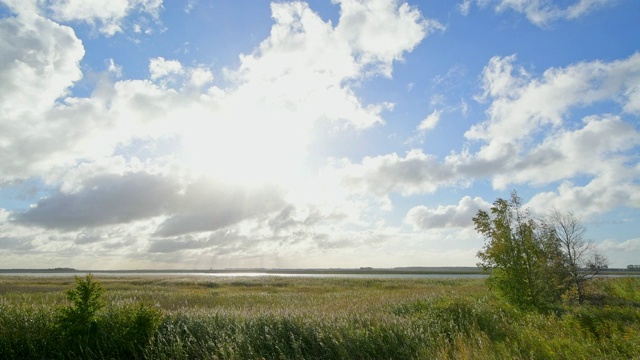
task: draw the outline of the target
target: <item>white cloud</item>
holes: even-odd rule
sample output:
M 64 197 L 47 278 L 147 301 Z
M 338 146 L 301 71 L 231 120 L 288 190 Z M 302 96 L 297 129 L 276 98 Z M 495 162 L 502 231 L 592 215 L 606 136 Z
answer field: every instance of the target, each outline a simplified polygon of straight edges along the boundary
M 365 157 L 360 164 L 354 164 L 347 162 L 336 169 L 336 176 L 342 178 L 345 186 L 380 196 L 383 196 L 391 192 L 396 192 L 406 195 L 421 193 L 430 193 L 435 191 L 441 186 L 454 184 L 457 179 L 456 169 L 438 161 L 435 156 L 424 153 L 420 150 L 415 149 L 408 152 L 405 157 L 400 157 L 396 153 L 374 157 Z
M 418 206 L 411 209 L 407 213 L 404 222 L 412 225 L 415 230 L 427 230 L 441 228 L 470 227 L 472 224 L 472 219 L 476 214 L 478 210 L 488 210 L 492 205 L 478 197 L 472 198 L 465 195 L 457 205 L 439 206 L 436 208 L 431 208 L 424 206 Z
M 603 241 L 597 245 L 597 249 L 603 253 L 611 263 L 608 265 L 611 267 L 625 268 L 629 265 L 639 265 L 640 261 L 638 261 L 638 255 L 640 255 L 640 238 L 634 238 L 622 241 L 618 241 L 609 239 Z
M 122 73 L 123 69 L 122 66 L 116 64 L 114 60 L 115 59 L 110 58 L 107 62 L 107 67 L 108 65 L 107 71 L 117 78 L 118 78 L 122 77 Z
M 346 122 L 358 128 L 365 128 L 383 122 L 379 113 L 389 107 L 385 104 L 376 104 L 365 106 L 358 100 L 349 84 L 367 75 L 381 74 L 389 77 L 393 61 L 402 59 L 402 54 L 413 49 L 427 34 L 427 24 L 417 11 L 405 4 L 399 5 L 394 1 L 381 1 L 362 3 L 354 1 L 343 1 L 341 5 L 341 17 L 336 28 L 329 22 L 325 22 L 304 3 L 273 3 L 271 7 L 275 24 L 268 39 L 262 42 L 254 53 L 241 56 L 241 66 L 237 72 L 227 72 L 231 77 L 244 83 L 240 91 L 265 93 L 264 89 L 268 88 L 269 97 L 278 102 L 287 99 L 286 103 L 276 105 L 282 109 L 291 109 L 302 115 L 298 121 L 327 120 L 337 122 Z M 394 41 L 387 41 L 387 35 L 381 38 L 372 35 L 383 36 L 383 32 L 391 32 Z
M 159 58 L 150 59 L 149 68 L 150 76 L 151 80 L 155 80 L 175 74 L 183 74 L 184 70 L 181 63 L 176 60 L 167 60 L 162 57 L 157 57 Z
M 163 87 L 172 87 L 169 85 L 179 86 L 188 93 L 194 91 L 201 92 L 205 85 L 211 84 L 214 79 L 213 75 L 210 69 L 202 65 L 198 65 L 193 67 L 184 67 L 178 60 L 167 60 L 162 57 L 149 59 L 149 67 L 150 79 L 156 83 Z
M 193 68 L 190 68 L 189 73 L 189 78 L 187 88 L 194 89 L 202 89 L 206 85 L 212 83 L 214 79 L 214 77 L 210 69 L 203 66 L 198 66 Z
M 79 64 L 84 54 L 84 48 L 72 29 L 36 15 L 11 17 L 0 19 L 0 36 L 4 39 L 0 44 L 0 91 L 4 96 L 0 97 L 0 143 L 2 147 L 0 154 L 0 177 L 9 180 L 21 173 L 29 173 L 28 168 L 38 167 L 52 150 L 60 146 L 65 137 L 45 139 L 53 134 L 60 124 L 54 119 L 42 115 L 56 106 L 56 101 L 68 94 L 69 88 L 83 76 Z M 67 136 L 72 136 L 73 132 L 66 129 Z
M 261 174 L 267 177 L 282 174 L 304 156 L 310 130 L 320 120 L 366 128 L 383 122 L 381 113 L 392 108 L 390 103 L 362 104 L 349 85 L 349 81 L 362 78 L 365 71 L 354 57 L 361 49 L 355 50 L 329 22 L 325 22 L 304 3 L 289 3 L 272 5 L 275 21 L 270 37 L 253 53 L 242 57 L 238 71 L 227 71 L 233 83 L 228 90 L 208 86 L 213 80 L 212 71 L 204 66 L 187 67 L 175 60 L 156 58 L 149 60 L 150 80 L 124 80 L 111 83 L 106 79 L 100 80 L 90 98 L 64 98 L 70 86 L 82 76 L 78 63 L 84 54 L 83 46 L 70 28 L 58 25 L 37 15 L 2 19 L 3 32 L 6 38 L 1 76 L 4 93 L 11 94 L 0 103 L 3 113 L 2 123 L 5 148 L 1 156 L 4 179 L 29 177 L 35 174 L 54 176 L 79 161 L 90 161 L 113 154 L 120 147 L 136 142 L 171 137 L 182 144 L 189 162 L 205 171 L 220 171 L 246 179 Z M 389 57 L 370 61 L 394 61 L 424 36 L 421 25 L 412 26 L 406 22 L 424 21 L 413 16 L 401 16 L 408 11 L 415 16 L 415 10 L 397 10 L 393 5 L 382 8 L 392 14 L 382 16 L 394 28 L 418 30 L 411 43 L 385 50 Z M 119 72 L 116 63 L 109 63 L 110 71 Z M 154 8 L 155 2 L 137 4 Z M 22 46 L 23 41 L 33 44 L 32 48 Z M 362 12 L 361 16 L 374 16 L 374 13 Z M 21 121 L 14 121 L 20 112 Z
M 25 113 L 34 113 L 51 106 L 57 99 L 66 95 L 74 82 L 82 78 L 82 74 L 79 64 L 84 55 L 84 49 L 81 42 L 70 27 L 62 26 L 42 17 L 35 15 L 27 16 L 8 17 L 0 19 L 0 34 L 4 40 L 0 44 L 0 89 L 2 93 L 7 95 L 0 98 L 0 112 L 3 122 L 8 117 L 12 119 Z M 4 131 L 4 135 L 11 135 Z
M 602 117 L 588 117 L 583 120 L 584 127 L 573 130 L 559 130 L 548 136 L 537 146 L 533 147 L 527 154 L 519 158 L 513 157 L 514 162 L 505 166 L 505 173 L 494 177 L 494 185 L 503 189 L 507 184 L 519 183 L 547 184 L 552 182 L 584 175 L 614 179 L 618 181 L 629 181 L 639 174 L 628 165 L 634 159 L 626 153 L 640 145 L 640 134 L 631 123 L 625 122 L 619 117 L 607 115 Z
M 599 249 L 607 251 L 633 252 L 640 251 L 640 238 L 633 239 L 629 239 L 621 242 L 612 240 L 606 240 L 599 244 L 598 247 Z M 638 262 L 633 263 L 635 266 Z
M 14 12 L 27 17 L 37 14 L 50 17 L 54 20 L 60 22 L 82 22 L 91 25 L 107 36 L 111 36 L 124 30 L 127 19 L 136 14 L 135 19 L 129 19 L 133 28 L 141 28 L 143 23 L 148 23 L 149 19 L 154 22 L 158 22 L 163 0 L 112 0 L 108 1 L 96 0 L 1 0 Z M 146 32 L 152 31 L 147 27 Z
M 605 177 L 599 177 L 592 180 L 584 186 L 576 185 L 569 181 L 565 181 L 559 186 L 557 191 L 547 192 L 541 192 L 532 197 L 527 205 L 539 213 L 543 213 L 554 208 L 561 209 L 585 216 L 589 216 L 597 214 L 605 213 L 617 207 L 624 206 L 635 208 L 640 208 L 640 195 L 639 197 L 640 186 L 628 181 L 617 181 L 613 179 Z
M 1 2 L 7 6 L 13 12 L 22 16 L 30 17 L 35 16 L 39 16 L 40 14 L 39 4 L 37 0 L 1 0 Z
M 64 22 L 73 21 L 78 21 L 87 23 L 98 27 L 99 31 L 108 36 L 112 36 L 116 33 L 123 31 L 123 23 L 124 19 L 134 12 L 146 14 L 156 20 L 162 7 L 162 0 L 111 0 L 107 1 L 97 0 L 50 0 L 46 2 L 47 8 L 51 11 L 54 19 Z
M 391 76 L 393 61 L 402 60 L 403 52 L 410 51 L 427 35 L 436 31 L 442 31 L 446 28 L 437 21 L 424 19 L 418 10 L 405 3 L 398 6 L 398 1 L 378 0 L 336 0 L 341 6 L 340 22 L 336 29 L 339 37 L 347 40 L 354 50 L 359 65 L 367 67 L 372 66 L 375 73 L 379 72 L 386 76 Z
M 575 19 L 587 14 L 591 12 L 600 7 L 602 7 L 613 3 L 613 0 L 580 0 L 574 4 L 567 7 L 563 15 L 568 19 Z
M 493 58 L 483 72 L 484 93 L 481 99 L 490 99 L 492 103 L 487 111 L 488 120 L 475 125 L 464 134 L 467 138 L 473 140 L 482 140 L 488 143 L 481 151 L 481 156 L 490 159 L 498 158 L 513 151 L 519 152 L 527 139 L 548 127 L 559 128 L 565 123 L 565 117 L 572 108 L 585 107 L 598 102 L 609 101 L 620 102 L 625 110 L 632 111 L 634 107 L 635 94 L 640 86 L 640 54 L 635 54 L 628 58 L 608 63 L 597 61 L 580 63 L 563 68 L 553 68 L 546 70 L 540 79 L 534 79 L 522 69 L 517 69 L 513 67 L 514 57 Z
M 440 120 L 440 117 L 442 112 L 438 110 L 434 110 L 431 114 L 429 114 L 426 118 L 422 120 L 418 126 L 417 131 L 421 133 L 428 132 L 426 131 L 430 130 L 434 129 Z
M 113 267 L 170 266 L 179 260 L 194 266 L 279 266 L 282 256 L 290 259 L 286 266 L 342 266 L 357 253 L 370 265 L 395 266 L 410 262 L 448 265 L 473 263 L 480 241 L 469 225 L 476 210 L 490 205 L 480 198 L 463 197 L 458 204 L 433 207 L 419 206 L 407 211 L 403 227 L 390 225 L 389 213 L 399 206 L 393 193 L 405 196 L 435 192 L 443 187 L 465 188 L 473 181 L 490 182 L 498 189 L 521 184 L 545 186 L 528 204 L 537 211 L 552 207 L 592 216 L 622 206 L 640 208 L 637 150 L 640 136 L 636 122 L 640 109 L 640 54 L 616 61 L 590 61 L 549 69 L 540 75 L 519 66 L 514 56 L 492 58 L 484 70 L 478 99 L 488 107 L 485 119 L 465 133 L 470 143 L 441 157 L 420 149 L 333 162 L 320 171 L 306 154 L 317 126 L 357 131 L 385 124 L 385 112 L 395 107 L 384 99 L 369 104 L 358 96 L 371 77 L 392 76 L 394 67 L 428 35 L 446 28 L 402 1 L 335 1 L 341 6 L 339 21 L 326 21 L 303 2 L 271 4 L 274 23 L 268 36 L 254 51 L 240 56 L 238 69 L 223 69 L 224 81 L 216 84 L 211 67 L 158 56 L 149 60 L 148 79 L 121 79 L 125 69 L 110 58 L 103 65 L 105 73 L 89 78 L 98 80 L 90 95 L 68 95 L 82 76 L 80 65 L 85 50 L 72 29 L 50 20 L 89 24 L 108 36 L 123 31 L 146 32 L 144 17 L 156 22 L 163 1 L 4 1 L 18 16 L 0 19 L 0 121 L 0 182 L 33 179 L 44 182 L 49 194 L 22 212 L 0 210 L 0 256 L 18 265 L 27 251 L 33 254 L 32 264 L 52 258 L 79 261 L 77 266 L 91 267 L 97 258 Z M 608 1 L 572 1 L 560 6 L 547 1 L 475 1 L 502 6 L 501 11 L 520 11 L 538 24 L 584 16 Z M 468 75 L 465 67 L 455 66 L 432 83 L 442 91 L 429 97 L 436 109 L 415 128 L 420 135 L 437 128 L 443 112 L 452 116 L 470 111 L 465 99 L 447 107 L 445 94 Z M 461 13 L 468 14 L 473 0 L 458 1 Z M 633 241 L 610 250 L 636 249 Z M 603 103 L 608 113 L 593 110 Z M 455 240 L 460 250 L 447 251 Z M 409 92 L 415 86 L 403 78 Z M 84 84 L 76 94 L 85 94 Z M 185 2 L 185 10 L 195 2 Z
M 494 5 L 497 12 L 501 12 L 509 10 L 525 15 L 530 22 L 538 26 L 543 27 L 547 26 L 551 23 L 560 19 L 573 20 L 586 15 L 602 7 L 613 3 L 615 0 L 579 0 L 565 6 L 559 6 L 552 1 L 542 0 L 475 0 L 479 7 L 483 7 L 490 4 Z M 467 15 L 471 4 L 471 0 L 465 0 L 459 7 L 462 14 Z
M 213 71 L 204 65 L 186 66 L 176 60 L 158 57 L 149 60 L 149 79 L 119 79 L 125 69 L 108 58 L 92 93 L 85 97 L 70 97 L 69 91 L 82 76 L 79 64 L 85 49 L 72 30 L 37 14 L 49 15 L 58 21 L 89 23 L 108 36 L 138 26 L 130 21 L 141 12 L 155 18 L 162 1 L 110 2 L 61 2 L 15 3 L 12 9 L 21 15 L 0 20 L 2 36 L 2 91 L 0 127 L 2 181 L 40 178 L 50 191 L 24 211 L 2 211 L 0 255 L 29 250 L 34 259 L 47 259 L 52 253 L 72 257 L 78 267 L 91 267 L 96 256 L 115 267 L 141 263 L 131 259 L 143 257 L 158 264 L 170 264 L 171 258 L 197 262 L 208 256 L 226 261 L 229 267 L 264 256 L 272 264 L 282 253 L 301 258 L 311 249 L 318 262 L 329 254 L 346 257 L 352 246 L 369 249 L 391 239 L 395 230 L 386 227 L 378 211 L 391 209 L 389 197 L 355 193 L 338 184 L 340 179 L 301 178 L 294 170 L 305 156 L 311 130 L 319 123 L 363 129 L 383 123 L 382 112 L 393 110 L 393 104 L 385 101 L 369 104 L 360 100 L 353 89 L 372 76 L 390 76 L 394 62 L 399 61 L 429 33 L 442 28 L 438 23 L 423 18 L 415 8 L 395 1 L 368 3 L 346 2 L 338 25 L 323 20 L 304 3 L 273 3 L 272 10 L 275 22 L 268 37 L 254 52 L 241 56 L 239 69 L 225 69 L 229 86 L 223 89 L 213 85 Z M 281 188 L 265 185 L 274 182 L 274 175 L 285 184 Z M 385 41 L 374 47 L 373 34 Z M 375 223 L 374 230 L 361 231 Z M 281 245 L 291 245 L 289 254 Z
M 99 86 L 91 98 L 66 98 L 60 103 L 36 113 L 21 116 L 21 122 L 16 122 L 10 117 L 2 118 L 7 127 L 15 130 L 1 135 L 7 136 L 4 150 L 0 155 L 4 179 L 26 178 L 32 176 L 41 176 L 47 181 L 75 166 L 77 162 L 93 161 L 102 157 L 112 155 L 118 146 L 126 144 L 135 139 L 159 138 L 175 132 L 178 122 L 177 117 L 186 108 L 197 105 L 196 100 L 163 89 L 147 81 L 121 81 L 114 84 L 106 82 Z M 28 108 L 23 102 L 22 107 Z
M 380 196 L 395 192 L 405 195 L 432 192 L 443 186 L 465 186 L 470 181 L 490 179 L 494 188 L 503 189 L 519 184 L 548 185 L 560 182 L 557 192 L 542 192 L 531 199 L 531 206 L 543 212 L 552 207 L 588 214 L 599 214 L 621 206 L 640 207 L 637 195 L 637 180 L 640 176 L 637 160 L 633 153 L 640 145 L 640 134 L 632 119 L 639 114 L 628 110 L 640 82 L 640 54 L 635 54 L 628 58 L 607 63 L 596 61 L 549 69 L 539 79 L 514 66 L 515 57 L 492 59 L 485 70 L 483 81 L 484 93 L 479 100 L 490 101 L 486 121 L 475 125 L 465 133 L 468 139 L 483 141 L 477 153 L 464 148 L 461 152 L 452 152 L 441 160 L 420 150 L 412 150 L 404 157 L 392 154 L 364 158 L 360 163 L 345 162 L 334 167 L 336 171 L 344 180 L 344 184 L 355 191 Z M 591 109 L 592 105 L 603 102 L 618 110 L 620 115 L 608 114 L 586 116 L 580 121 L 571 115 L 574 109 Z M 575 178 L 581 185 L 571 183 Z
M 485 142 L 476 154 L 463 153 L 451 160 L 458 164 L 457 169 L 468 176 L 479 175 L 477 171 L 481 164 L 492 164 L 489 174 L 495 188 L 504 189 L 513 184 L 545 185 L 562 182 L 556 191 L 538 193 L 530 201 L 531 207 L 542 212 L 553 207 L 589 215 L 603 213 L 620 206 L 638 207 L 637 186 L 638 173 L 637 160 L 633 154 L 640 144 L 640 134 L 632 119 L 638 115 L 633 106 L 640 81 L 640 54 L 634 54 L 628 58 L 607 63 L 598 61 L 580 63 L 561 68 L 548 69 L 541 77 L 536 78 L 513 65 L 514 57 L 492 59 L 484 72 L 484 93 L 481 99 L 492 100 L 487 111 L 488 120 L 475 125 L 464 135 L 468 138 Z M 607 103 L 621 114 L 594 114 L 577 121 L 571 113 L 576 109 L 588 109 L 597 103 Z M 572 179 L 579 179 L 580 185 L 575 185 Z
M 469 14 L 472 3 L 472 0 L 463 0 L 463 2 L 458 4 L 458 8 L 460 12 L 463 16 L 467 16 Z

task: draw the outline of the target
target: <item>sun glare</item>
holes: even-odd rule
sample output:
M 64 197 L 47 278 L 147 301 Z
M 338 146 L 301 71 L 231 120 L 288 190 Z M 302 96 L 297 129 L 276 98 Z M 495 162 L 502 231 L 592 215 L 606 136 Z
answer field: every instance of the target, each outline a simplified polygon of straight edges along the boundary
M 309 133 L 304 126 L 285 114 L 268 111 L 245 109 L 240 112 L 208 114 L 202 113 L 192 117 L 185 129 L 182 144 L 186 165 L 197 173 L 223 178 L 242 184 L 286 183 L 302 163 L 305 154 Z

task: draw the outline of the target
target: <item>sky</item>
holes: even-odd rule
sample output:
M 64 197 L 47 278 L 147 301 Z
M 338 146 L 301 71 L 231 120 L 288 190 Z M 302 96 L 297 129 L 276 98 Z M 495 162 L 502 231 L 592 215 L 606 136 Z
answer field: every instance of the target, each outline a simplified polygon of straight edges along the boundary
M 474 266 L 485 240 L 474 230 L 472 216 L 516 190 L 533 217 L 543 217 L 553 209 L 576 214 L 587 228 L 586 235 L 609 260 L 610 268 L 640 263 L 640 2 L 635 0 L 409 0 L 311 0 L 307 2 L 235 0 L 0 0 L 0 268 L 163 269 L 403 267 L 408 266 Z

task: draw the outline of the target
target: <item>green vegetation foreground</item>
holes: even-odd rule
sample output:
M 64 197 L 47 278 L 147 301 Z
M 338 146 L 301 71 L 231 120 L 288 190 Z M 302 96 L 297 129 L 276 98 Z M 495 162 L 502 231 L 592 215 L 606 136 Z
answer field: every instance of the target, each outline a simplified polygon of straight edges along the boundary
M 561 305 L 547 312 L 521 310 L 492 295 L 483 280 L 473 279 L 388 279 L 303 278 L 299 277 L 219 278 L 195 277 L 105 277 L 94 278 L 42 277 L 0 277 L 0 358 L 5 359 L 114 359 L 466 359 L 619 359 L 640 358 L 640 278 L 598 278 L 589 283 L 589 300 L 581 305 Z

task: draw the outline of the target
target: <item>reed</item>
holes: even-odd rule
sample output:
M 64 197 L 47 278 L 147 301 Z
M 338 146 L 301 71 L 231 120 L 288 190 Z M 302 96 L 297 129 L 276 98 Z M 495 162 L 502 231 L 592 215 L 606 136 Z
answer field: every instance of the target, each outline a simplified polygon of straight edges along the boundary
M 481 279 L 366 279 L 279 277 L 240 278 L 174 277 L 96 277 L 104 289 L 104 307 L 95 316 L 96 330 L 90 338 L 73 337 L 60 329 L 60 308 L 72 306 L 63 292 L 73 286 L 73 278 L 15 278 L 8 276 L 0 278 L 0 359 L 181 359 L 505 359 L 627 359 L 640 357 L 640 278 L 601 279 L 593 283 L 591 303 L 580 306 L 567 303 L 548 312 L 529 312 L 514 308 L 491 295 Z

